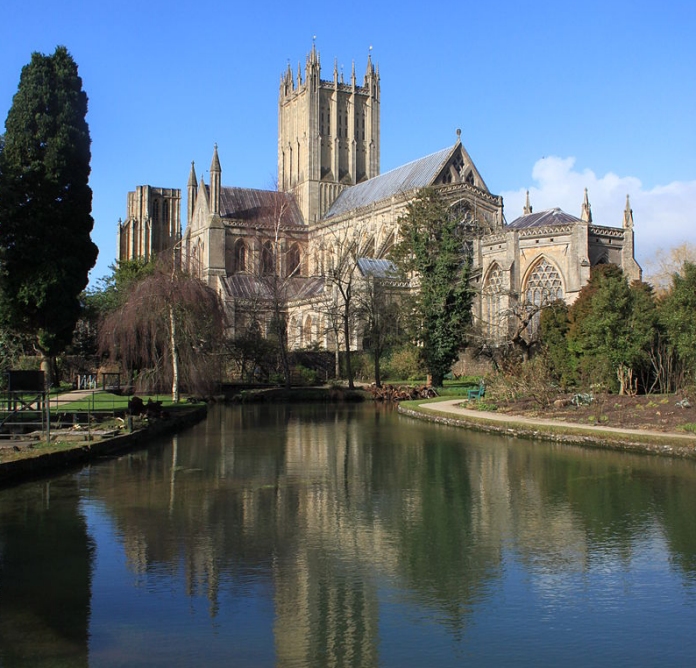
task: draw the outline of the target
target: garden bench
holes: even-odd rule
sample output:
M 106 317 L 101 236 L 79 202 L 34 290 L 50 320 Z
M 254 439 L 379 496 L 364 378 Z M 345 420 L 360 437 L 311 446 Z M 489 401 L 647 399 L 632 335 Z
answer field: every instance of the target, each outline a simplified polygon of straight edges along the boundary
M 477 388 L 469 389 L 467 396 L 469 400 L 476 399 L 480 399 L 484 396 L 485 392 L 485 385 L 483 380 L 481 380 Z

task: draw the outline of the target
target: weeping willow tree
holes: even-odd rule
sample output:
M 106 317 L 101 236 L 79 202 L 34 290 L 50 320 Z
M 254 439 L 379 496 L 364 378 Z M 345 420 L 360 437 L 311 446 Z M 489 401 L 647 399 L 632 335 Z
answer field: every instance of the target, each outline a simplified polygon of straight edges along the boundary
M 172 401 L 179 402 L 181 386 L 191 393 L 205 395 L 210 393 L 219 377 L 219 353 L 222 347 L 225 323 L 224 312 L 217 293 L 201 281 L 172 267 L 165 262 L 159 262 L 151 273 L 133 285 L 127 297 L 120 306 L 105 317 L 100 328 L 100 349 L 122 364 L 128 371 L 137 371 L 149 377 L 157 387 L 171 386 Z

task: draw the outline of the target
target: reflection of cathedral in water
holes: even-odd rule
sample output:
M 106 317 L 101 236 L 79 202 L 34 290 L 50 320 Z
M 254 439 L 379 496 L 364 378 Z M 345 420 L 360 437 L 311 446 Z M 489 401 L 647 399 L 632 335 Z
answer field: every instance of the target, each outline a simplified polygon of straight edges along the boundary
M 525 565 L 539 596 L 558 594 L 558 574 L 587 573 L 591 566 L 593 512 L 620 513 L 645 496 L 641 482 L 606 509 L 596 507 L 581 480 L 606 478 L 605 472 L 625 467 L 626 455 L 602 454 L 601 466 L 582 451 L 568 451 L 564 458 L 548 449 L 516 442 L 514 447 L 470 432 L 440 432 L 438 427 L 396 420 L 393 414 L 375 409 L 252 407 L 214 410 L 207 422 L 162 451 L 138 454 L 114 464 L 114 468 L 128 466 L 129 497 L 114 493 L 107 480 L 99 491 L 118 524 L 135 571 L 141 576 L 156 564 L 158 572 L 184 570 L 188 596 L 207 596 L 211 615 L 218 615 L 223 597 L 241 578 L 262 579 L 272 607 L 276 665 L 371 666 L 379 664 L 380 627 L 384 625 L 384 589 L 400 592 L 416 605 L 433 610 L 447 631 L 462 638 L 475 611 L 504 577 L 505 551 Z M 626 532 L 621 554 L 631 554 L 633 533 Z M 630 460 L 639 469 L 644 460 Z M 553 456 L 556 469 L 547 467 Z

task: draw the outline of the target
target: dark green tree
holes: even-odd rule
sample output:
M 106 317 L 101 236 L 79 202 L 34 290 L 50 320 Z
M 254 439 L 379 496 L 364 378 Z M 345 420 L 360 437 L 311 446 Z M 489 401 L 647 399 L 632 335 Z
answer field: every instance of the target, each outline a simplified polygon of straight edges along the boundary
M 630 288 L 620 268 L 616 265 L 608 264 L 593 268 L 589 283 L 582 289 L 578 298 L 569 311 L 570 326 L 568 333 L 569 350 L 574 357 L 581 379 L 587 384 L 601 384 L 610 389 L 618 389 L 621 394 L 635 391 L 638 372 L 649 363 L 649 353 L 655 334 L 654 326 L 645 317 L 646 299 L 650 300 L 651 295 L 639 288 Z
M 23 68 L 18 89 L 7 117 L 3 148 L 0 154 L 0 315 L 11 330 L 30 335 L 45 361 L 59 353 L 69 344 L 81 310 L 80 295 L 87 285 L 89 270 L 94 266 L 98 251 L 90 236 L 93 225 L 91 210 L 92 193 L 88 183 L 90 171 L 90 136 L 86 120 L 87 100 L 75 63 L 65 47 L 58 47 L 53 55 L 33 54 L 30 63 Z
M 421 355 L 435 386 L 441 386 L 445 375 L 451 368 L 466 340 L 467 329 L 470 323 L 473 292 L 469 284 L 470 258 L 466 228 L 463 222 L 460 209 L 451 207 L 437 189 L 423 189 L 409 205 L 405 216 L 400 219 L 400 238 L 391 255 L 403 273 L 414 276 L 416 287 L 412 299 L 414 337 L 421 345 Z
M 569 328 L 568 305 L 562 300 L 557 300 L 540 311 L 540 341 L 545 350 L 551 373 L 562 386 L 566 386 L 572 383 L 573 377 L 573 370 L 569 353 L 567 336 Z
M 684 373 L 684 379 L 693 382 L 696 378 L 696 264 L 686 261 L 678 273 L 673 274 L 671 290 L 666 297 L 660 307 L 660 316 L 666 330 L 670 345 L 676 354 Z

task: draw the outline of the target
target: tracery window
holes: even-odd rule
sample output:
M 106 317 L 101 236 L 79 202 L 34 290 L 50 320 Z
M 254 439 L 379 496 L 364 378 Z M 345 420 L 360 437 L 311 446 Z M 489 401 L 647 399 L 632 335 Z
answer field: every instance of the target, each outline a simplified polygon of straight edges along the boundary
M 504 335 L 503 290 L 503 273 L 499 265 L 494 264 L 489 271 L 482 293 L 483 309 L 483 328 L 487 339 L 494 343 L 500 342 Z
M 529 275 L 524 293 L 524 299 L 528 310 L 532 315 L 527 329 L 529 334 L 534 335 L 539 331 L 540 313 L 541 308 L 563 298 L 564 294 L 562 279 L 557 269 L 547 259 L 542 257 L 536 264 Z

